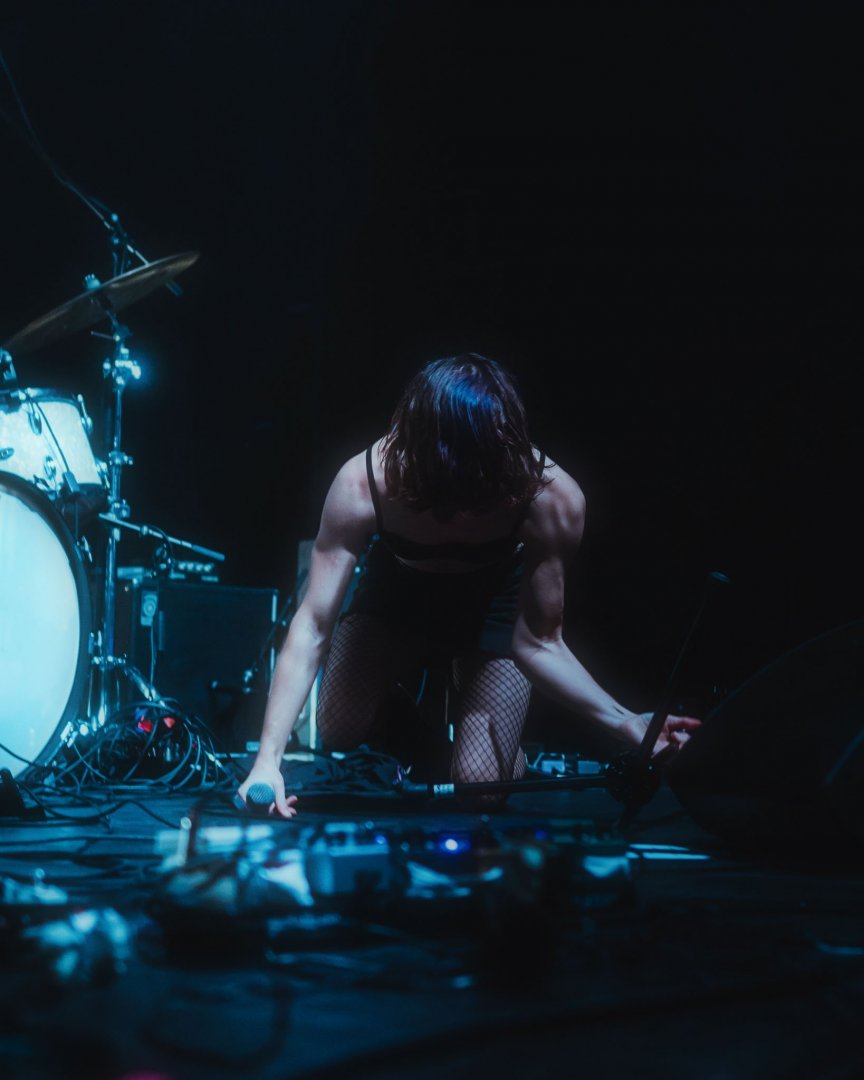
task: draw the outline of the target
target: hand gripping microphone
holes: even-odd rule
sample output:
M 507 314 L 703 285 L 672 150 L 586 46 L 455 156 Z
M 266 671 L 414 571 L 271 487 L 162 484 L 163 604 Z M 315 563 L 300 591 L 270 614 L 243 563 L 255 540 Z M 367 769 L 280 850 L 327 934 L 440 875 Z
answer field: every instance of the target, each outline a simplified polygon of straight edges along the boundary
M 235 796 L 234 802 L 237 809 L 245 809 L 252 813 L 261 814 L 267 814 L 270 806 L 275 802 L 275 792 L 271 785 L 263 782 L 258 782 L 251 785 L 247 792 L 245 804 L 239 795 Z

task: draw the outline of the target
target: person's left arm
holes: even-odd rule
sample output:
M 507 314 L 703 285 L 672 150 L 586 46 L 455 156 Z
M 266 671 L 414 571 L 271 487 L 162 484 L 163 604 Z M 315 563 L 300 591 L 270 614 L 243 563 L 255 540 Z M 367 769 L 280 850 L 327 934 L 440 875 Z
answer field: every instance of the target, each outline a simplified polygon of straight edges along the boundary
M 576 554 L 583 535 L 585 519 L 585 499 L 577 483 L 560 468 L 552 465 L 550 482 L 536 498 L 524 527 L 525 565 L 518 617 L 514 629 L 512 648 L 516 664 L 533 685 L 623 746 L 633 748 L 641 743 L 650 719 L 650 714 L 637 713 L 625 707 L 599 685 L 566 644 L 563 637 L 565 581 L 567 568 Z M 654 749 L 657 753 L 669 744 L 680 745 L 699 724 L 698 719 L 669 716 Z

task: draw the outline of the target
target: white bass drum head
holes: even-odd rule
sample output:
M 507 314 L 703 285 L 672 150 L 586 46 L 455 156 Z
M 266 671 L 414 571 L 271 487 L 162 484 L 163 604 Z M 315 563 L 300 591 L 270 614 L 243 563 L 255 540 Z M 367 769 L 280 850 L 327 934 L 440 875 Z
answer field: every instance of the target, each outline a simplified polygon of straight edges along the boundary
M 60 733 L 68 720 L 76 718 L 86 682 L 91 612 L 87 579 L 80 554 L 65 523 L 44 496 L 19 478 L 0 472 L 0 768 L 8 768 L 14 777 L 28 767 L 25 762 L 42 762 L 57 749 Z

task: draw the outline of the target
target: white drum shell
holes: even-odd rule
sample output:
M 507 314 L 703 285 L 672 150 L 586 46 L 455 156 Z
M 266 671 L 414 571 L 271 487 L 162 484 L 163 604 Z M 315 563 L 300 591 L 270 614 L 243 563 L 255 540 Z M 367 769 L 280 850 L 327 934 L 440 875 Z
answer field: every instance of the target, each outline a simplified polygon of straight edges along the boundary
M 36 389 L 24 389 L 13 394 L 0 396 L 0 469 L 27 481 L 53 498 L 62 492 L 63 472 L 70 471 L 80 485 L 104 487 L 105 481 L 91 447 L 81 407 L 78 402 L 52 391 Z

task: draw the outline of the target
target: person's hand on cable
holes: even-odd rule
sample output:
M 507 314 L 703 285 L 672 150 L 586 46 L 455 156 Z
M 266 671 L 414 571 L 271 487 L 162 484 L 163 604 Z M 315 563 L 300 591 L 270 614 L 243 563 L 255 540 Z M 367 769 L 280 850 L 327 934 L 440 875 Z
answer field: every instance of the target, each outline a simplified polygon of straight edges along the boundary
M 291 818 L 297 814 L 295 807 L 298 798 L 293 795 L 286 797 L 284 781 L 278 766 L 256 762 L 246 779 L 240 786 L 237 793 L 239 799 L 248 806 L 247 798 L 250 788 L 257 784 L 269 786 L 274 796 L 273 802 L 266 808 L 269 815 L 278 814 L 285 818 Z M 264 810 L 263 806 L 257 808 Z

